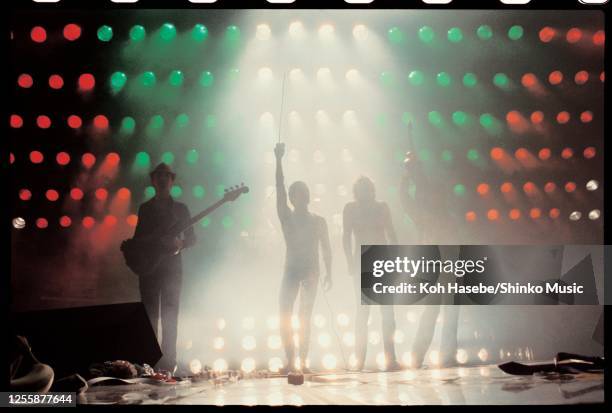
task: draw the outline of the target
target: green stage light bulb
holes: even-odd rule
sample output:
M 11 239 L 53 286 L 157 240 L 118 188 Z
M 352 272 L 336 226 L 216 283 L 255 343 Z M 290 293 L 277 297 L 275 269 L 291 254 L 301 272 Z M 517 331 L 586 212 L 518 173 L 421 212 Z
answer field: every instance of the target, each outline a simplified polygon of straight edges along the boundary
M 415 86 L 419 86 L 423 84 L 424 82 L 424 76 L 423 72 L 417 70 L 410 72 L 410 73 L 408 77 L 410 83 Z
M 104 42 L 108 42 L 112 39 L 113 35 L 113 28 L 107 25 L 102 25 L 104 26 L 100 26 L 97 32 L 97 36 L 99 40 Z
M 457 43 L 462 41 L 463 39 L 463 34 L 460 28 L 455 27 L 448 30 L 448 40 L 453 43 Z
M 403 34 L 401 30 L 397 27 L 393 27 L 388 30 L 388 39 L 391 43 L 395 44 L 399 44 L 402 43 L 404 35 Z
M 123 89 L 127 81 L 127 77 L 125 73 L 121 72 L 114 72 L 111 76 L 110 80 L 111 88 L 114 92 L 118 92 Z
M 493 36 L 493 31 L 491 27 L 487 25 L 481 25 L 477 30 L 477 36 L 482 40 L 490 40 Z
M 146 71 L 141 75 L 140 82 L 144 87 L 151 87 L 155 86 L 156 82 L 156 78 L 155 74 L 151 71 Z
M 171 86 L 176 87 L 178 87 L 182 85 L 184 81 L 184 76 L 181 70 L 173 70 L 170 74 L 168 80 Z
M 475 87 L 477 85 L 478 81 L 478 80 L 475 74 L 471 73 L 466 73 L 463 79 L 463 83 L 466 87 L 471 88 Z
M 193 40 L 199 43 L 205 40 L 208 36 L 208 31 L 206 27 L 202 24 L 197 24 L 193 27 L 191 35 Z
M 435 33 L 433 29 L 428 26 L 424 26 L 419 29 L 418 35 L 421 41 L 425 43 L 432 43 L 435 38 Z
M 169 41 L 173 40 L 176 36 L 177 33 L 174 25 L 170 23 L 166 23 L 162 25 L 162 26 L 159 33 L 161 39 L 165 41 Z
M 448 73 L 444 72 L 442 72 L 437 75 L 437 82 L 439 86 L 443 87 L 447 87 L 451 85 L 452 81 L 451 77 Z
M 518 25 L 515 25 L 510 28 L 508 32 L 508 37 L 512 40 L 518 40 L 522 38 L 524 34 L 524 30 L 522 26 Z
M 144 27 L 140 25 L 136 25 L 131 28 L 129 33 L 130 39 L 134 42 L 139 42 L 144 40 L 146 36 L 146 31 Z

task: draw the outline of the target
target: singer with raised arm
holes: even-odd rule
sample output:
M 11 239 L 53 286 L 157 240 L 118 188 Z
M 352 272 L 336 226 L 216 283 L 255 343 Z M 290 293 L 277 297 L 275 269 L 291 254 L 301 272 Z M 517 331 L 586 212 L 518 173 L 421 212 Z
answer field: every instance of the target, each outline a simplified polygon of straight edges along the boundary
M 319 249 L 321 249 L 325 268 L 325 275 L 322 280 L 322 286 L 327 291 L 332 287 L 332 277 L 331 273 L 332 259 L 328 229 L 325 219 L 309 211 L 310 192 L 307 185 L 299 180 L 290 185 L 287 197 L 282 166 L 282 159 L 285 153 L 285 143 L 278 143 L 274 150 L 276 161 L 276 178 L 277 210 L 286 246 L 285 264 L 279 299 L 281 337 L 287 359 L 287 365 L 282 369 L 288 372 L 298 370 L 308 374 L 309 370 L 305 365 L 309 347 L 311 320 L 311 316 L 317 292 L 320 272 L 319 265 Z M 300 297 L 298 316 L 299 323 L 298 334 L 298 343 L 294 343 L 292 324 L 293 309 L 298 293 Z M 288 206 L 288 197 L 293 209 Z

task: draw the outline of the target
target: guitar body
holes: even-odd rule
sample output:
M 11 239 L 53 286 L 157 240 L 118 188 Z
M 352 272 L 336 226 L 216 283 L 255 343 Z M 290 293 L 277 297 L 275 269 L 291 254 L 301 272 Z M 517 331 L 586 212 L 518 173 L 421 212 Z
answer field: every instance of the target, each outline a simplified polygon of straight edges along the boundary
M 232 202 L 242 194 L 247 193 L 250 189 L 242 184 L 226 191 L 224 197 L 208 208 L 199 213 L 186 224 L 181 227 L 174 225 L 163 233 L 153 235 L 140 238 L 132 238 L 125 240 L 121 243 L 120 249 L 123 254 L 126 264 L 133 272 L 140 276 L 148 276 L 154 272 L 167 257 L 177 254 L 181 250 L 177 250 L 174 244 L 175 238 L 179 237 L 181 233 L 209 214 L 220 206 L 227 202 Z
M 159 266 L 163 260 L 171 254 L 165 246 L 160 242 L 147 239 L 137 239 L 131 238 L 122 242 L 121 247 L 126 264 L 133 272 L 140 276 L 146 276 L 152 274 Z

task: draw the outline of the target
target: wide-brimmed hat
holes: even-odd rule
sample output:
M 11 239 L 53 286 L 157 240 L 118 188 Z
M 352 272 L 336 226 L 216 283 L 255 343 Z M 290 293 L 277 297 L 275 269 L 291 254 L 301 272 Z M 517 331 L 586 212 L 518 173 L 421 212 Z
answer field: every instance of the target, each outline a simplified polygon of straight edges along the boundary
M 154 175 L 158 173 L 167 173 L 171 175 L 173 180 L 176 178 L 176 174 L 174 172 L 168 164 L 162 162 L 162 163 L 158 164 L 150 173 L 150 177 L 153 178 Z

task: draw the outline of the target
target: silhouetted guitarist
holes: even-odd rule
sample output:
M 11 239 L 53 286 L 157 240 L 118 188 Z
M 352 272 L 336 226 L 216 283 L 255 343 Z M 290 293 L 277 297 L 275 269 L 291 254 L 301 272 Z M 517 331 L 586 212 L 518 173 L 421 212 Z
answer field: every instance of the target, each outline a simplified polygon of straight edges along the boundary
M 163 339 L 161 345 L 163 356 L 156 367 L 174 372 L 177 364 L 177 338 L 179 306 L 182 280 L 182 272 L 181 251 L 192 246 L 197 242 L 193 227 L 190 226 L 179 236 L 167 241 L 175 253 L 166 256 L 152 273 L 145 276 L 139 275 L 141 298 L 159 340 L 158 321 L 161 315 Z M 156 191 L 156 196 L 141 205 L 138 211 L 138 222 L 133 239 L 141 239 L 176 225 L 180 226 L 187 225 L 191 219 L 189 210 L 185 204 L 173 200 L 170 194 L 176 175 L 166 163 L 160 163 L 150 174 L 151 181 Z

